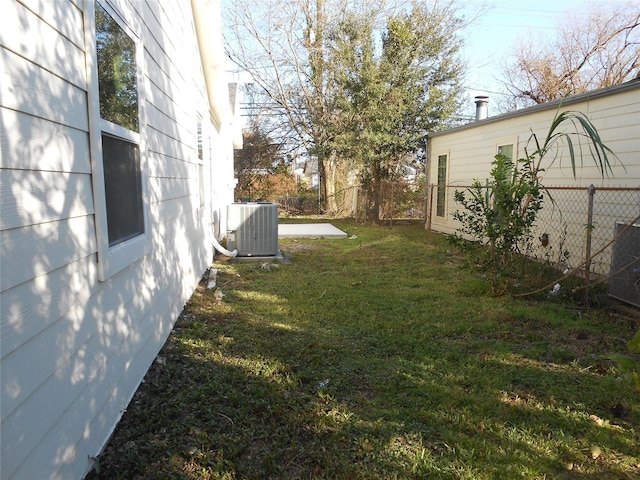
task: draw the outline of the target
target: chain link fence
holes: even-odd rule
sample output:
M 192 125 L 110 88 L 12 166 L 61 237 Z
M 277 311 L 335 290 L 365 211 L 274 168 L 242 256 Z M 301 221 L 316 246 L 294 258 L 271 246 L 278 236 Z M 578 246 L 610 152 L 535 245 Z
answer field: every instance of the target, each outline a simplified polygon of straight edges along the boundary
M 575 269 L 584 278 L 586 284 L 609 281 L 610 293 L 612 286 L 625 292 L 613 295 L 640 307 L 640 201 L 640 188 L 592 187 L 547 187 L 544 195 L 543 208 L 539 211 L 529 244 L 523 247 L 528 256 L 564 271 Z M 464 191 L 469 186 L 461 185 L 436 186 L 432 184 L 428 190 L 428 213 L 426 221 L 428 230 L 450 234 L 456 232 L 460 225 L 452 216 L 462 206 L 454 200 L 455 191 Z
M 377 219 L 374 210 L 375 201 L 373 192 L 356 185 L 349 186 L 339 190 L 334 195 L 336 210 L 331 212 L 331 216 L 354 218 L 358 222 L 377 221 L 392 221 L 396 219 L 424 219 L 424 182 L 392 181 L 387 180 L 381 184 L 378 193 L 378 210 Z M 302 195 L 295 193 L 277 197 L 274 202 L 278 204 L 280 214 L 291 215 L 306 215 L 323 213 L 317 191 L 310 194 Z
M 307 215 L 318 214 L 320 211 L 320 202 L 317 193 L 313 192 L 307 194 L 287 194 L 276 198 L 274 202 L 278 204 L 279 215 L 288 215 L 292 216 L 301 215 Z
M 575 274 L 584 278 L 585 285 L 608 282 L 610 295 L 640 307 L 640 193 L 640 188 L 608 187 L 547 187 L 544 195 L 543 208 L 539 211 L 529 242 L 522 247 L 525 254 L 539 262 L 555 267 L 561 272 L 575 270 Z M 371 192 L 356 186 L 346 188 L 336 193 L 338 209 L 335 216 L 350 217 L 361 222 L 378 220 L 389 221 L 400 219 L 420 219 L 425 222 L 428 236 L 432 231 L 448 234 L 456 233 L 461 225 L 452 216 L 462 206 L 454 200 L 455 190 L 464 191 L 469 185 L 429 186 L 425 191 L 424 186 L 402 182 L 386 182 L 381 186 L 378 218 L 373 218 L 372 209 L 373 201 Z M 288 195 L 277 198 L 280 214 L 296 215 L 322 214 L 317 193 L 309 195 Z

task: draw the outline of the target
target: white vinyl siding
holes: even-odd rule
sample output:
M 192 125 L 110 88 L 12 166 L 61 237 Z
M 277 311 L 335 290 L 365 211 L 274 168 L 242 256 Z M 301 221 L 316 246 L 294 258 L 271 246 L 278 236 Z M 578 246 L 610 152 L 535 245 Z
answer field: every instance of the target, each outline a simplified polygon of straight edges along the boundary
M 42 478 L 53 462 L 34 461 L 40 468 L 40 474 L 30 477 L 21 468 L 29 456 L 38 457 L 41 443 L 72 402 L 74 393 L 67 382 L 61 384 L 78 344 L 74 326 L 83 325 L 84 316 L 78 312 L 83 300 L 89 298 L 91 280 L 81 273 L 95 261 L 96 244 L 90 171 L 87 114 L 82 12 L 75 3 L 62 1 L 55 2 L 26 1 L 24 6 L 14 1 L 4 2 L 0 28 L 0 115 L 2 151 L 0 177 L 2 200 L 0 231 L 2 258 L 0 264 L 2 387 L 0 403 L 2 407 L 0 453 L 2 457 L 1 478 Z M 63 25 L 55 24 L 61 9 L 65 12 Z M 46 398 L 46 403 L 31 405 L 39 398 Z M 63 342 L 59 332 L 64 332 L 68 340 Z
M 213 256 L 211 219 L 212 211 L 225 211 L 227 204 L 200 202 L 194 118 L 201 112 L 204 131 L 212 133 L 218 158 L 215 202 L 233 198 L 232 138 L 229 132 L 215 130 L 209 120 L 208 103 L 189 2 L 108 0 L 108 4 L 127 25 L 135 25 L 143 60 L 141 108 L 145 108 L 139 135 L 146 154 L 147 220 L 145 253 L 132 263 L 124 263 L 118 274 L 101 276 L 98 257 L 100 237 L 95 184 L 90 152 L 96 140 L 89 124 L 89 100 L 95 99 L 86 74 L 85 59 L 96 54 L 85 46 L 85 9 L 93 10 L 92 0 L 4 0 L 0 20 L 0 187 L 1 191 L 0 238 L 2 261 L 0 265 L 0 371 L 2 378 L 0 432 L 1 478 L 83 478 L 105 443 Z M 211 179 L 210 162 L 203 162 L 204 178 Z

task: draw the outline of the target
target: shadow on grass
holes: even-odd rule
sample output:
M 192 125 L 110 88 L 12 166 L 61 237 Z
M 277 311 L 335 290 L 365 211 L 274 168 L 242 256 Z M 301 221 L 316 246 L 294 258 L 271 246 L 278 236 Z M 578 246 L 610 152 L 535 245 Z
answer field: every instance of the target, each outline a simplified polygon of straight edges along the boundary
M 100 459 L 101 473 L 94 478 L 287 478 L 375 479 L 380 478 L 508 478 L 633 478 L 639 474 L 639 414 L 626 390 L 595 363 L 620 334 L 590 319 L 575 318 L 555 306 L 530 305 L 482 296 L 481 292 L 470 298 L 465 275 L 452 255 L 435 250 L 409 265 L 388 232 L 362 232 L 358 242 L 343 243 L 340 250 L 326 242 L 315 242 L 304 258 L 266 273 L 257 265 L 222 266 L 219 280 L 228 293 L 222 306 L 215 303 L 212 291 L 198 289 Z

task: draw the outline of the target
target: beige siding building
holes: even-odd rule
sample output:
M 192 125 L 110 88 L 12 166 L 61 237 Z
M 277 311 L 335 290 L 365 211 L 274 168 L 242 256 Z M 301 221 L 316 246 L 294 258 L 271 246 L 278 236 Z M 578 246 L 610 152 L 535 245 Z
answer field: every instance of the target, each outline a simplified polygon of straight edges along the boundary
M 549 234 L 555 248 L 554 257 L 566 256 L 562 262 L 570 264 L 584 257 L 584 246 L 578 241 L 573 248 L 569 237 L 583 237 L 587 221 L 588 187 L 593 184 L 596 188 L 593 223 L 594 248 L 610 239 L 616 222 L 627 222 L 635 218 L 640 210 L 640 136 L 640 78 L 623 84 L 505 114 L 480 120 L 467 125 L 431 134 L 429 140 L 428 178 L 432 188 L 431 226 L 434 230 L 451 234 L 459 227 L 452 214 L 460 207 L 454 202 L 453 192 L 471 184 L 475 178 L 483 182 L 488 178 L 494 156 L 501 152 L 516 158 L 523 158 L 536 149 L 530 138 L 533 132 L 542 143 L 555 116 L 560 111 L 570 110 L 584 113 L 596 127 L 603 141 L 617 155 L 612 164 L 612 171 L 603 176 L 593 160 L 588 144 L 574 139 L 578 165 L 574 177 L 566 143 L 548 153 L 544 161 L 543 184 L 547 187 L 567 187 L 566 190 L 550 190 L 536 226 L 535 238 L 544 233 Z M 608 273 L 608 259 L 599 258 L 596 268 Z M 548 255 L 550 249 L 537 254 Z M 566 124 L 563 131 L 571 131 Z

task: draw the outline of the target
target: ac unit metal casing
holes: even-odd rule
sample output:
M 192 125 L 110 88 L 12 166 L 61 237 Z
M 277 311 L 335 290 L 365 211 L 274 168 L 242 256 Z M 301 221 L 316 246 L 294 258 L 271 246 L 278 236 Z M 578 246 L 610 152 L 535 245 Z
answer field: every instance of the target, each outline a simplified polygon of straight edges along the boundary
M 227 226 L 228 232 L 228 248 L 237 250 L 237 255 L 241 257 L 262 256 L 278 256 L 278 208 L 275 203 L 257 203 L 233 203 L 228 206 Z
M 637 261 L 640 254 L 640 224 L 634 224 L 617 240 L 613 246 L 608 293 L 611 296 L 630 304 L 640 307 L 640 265 Z M 618 222 L 615 226 L 615 236 L 619 235 L 628 224 Z

